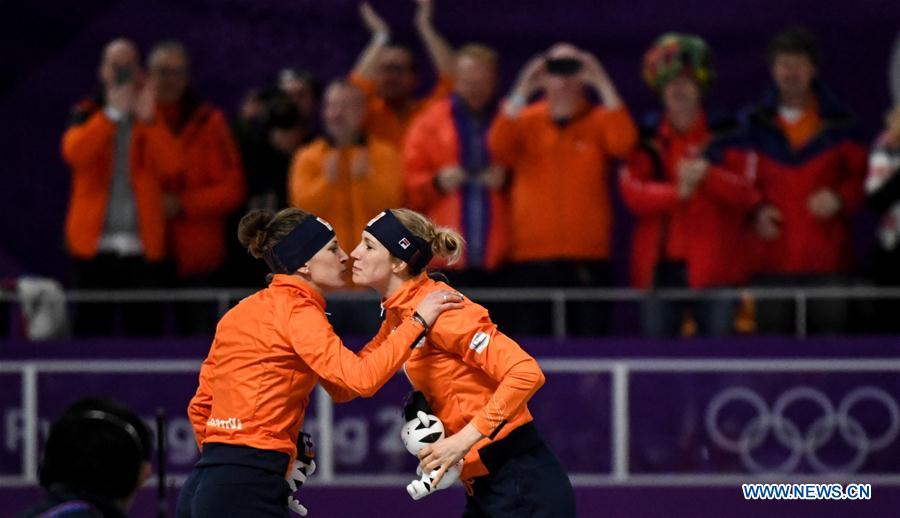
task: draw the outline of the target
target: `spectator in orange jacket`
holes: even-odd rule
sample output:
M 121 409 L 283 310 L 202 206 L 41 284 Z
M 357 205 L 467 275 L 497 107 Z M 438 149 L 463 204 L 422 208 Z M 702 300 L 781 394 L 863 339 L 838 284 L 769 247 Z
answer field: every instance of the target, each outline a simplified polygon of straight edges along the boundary
M 451 91 L 454 60 L 452 48 L 435 29 L 432 22 L 432 0 L 417 0 L 418 4 L 415 20 L 415 26 L 438 72 L 438 82 L 431 94 L 423 99 L 416 99 L 414 95 L 419 78 L 414 57 L 410 49 L 402 45 L 390 42 L 390 28 L 366 1 L 360 5 L 360 13 L 364 23 L 371 34 L 371 41 L 359 57 L 349 79 L 366 94 L 367 105 L 366 129 L 369 134 L 387 141 L 400 150 L 408 128 L 415 116 L 421 112 L 434 101 L 444 98 Z
M 365 115 L 365 98 L 361 91 L 351 83 L 338 80 L 329 85 L 324 96 L 323 113 L 324 136 L 298 152 L 292 165 L 289 180 L 289 193 L 291 205 L 320 214 L 334 225 L 339 240 L 352 243 L 365 227 L 367 221 L 385 207 L 401 204 L 403 195 L 402 177 L 399 154 L 392 146 L 363 132 L 363 122 Z M 370 334 L 380 323 L 378 312 L 371 310 L 370 304 L 351 301 L 336 301 L 333 324 L 341 333 Z
M 492 274 L 503 260 L 507 245 L 506 169 L 492 161 L 487 144 L 487 131 L 494 115 L 494 98 L 496 83 L 497 53 L 493 50 L 480 44 L 469 44 L 458 50 L 455 88 L 451 96 L 432 105 L 415 120 L 408 133 L 404 147 L 405 179 L 407 207 L 424 213 L 438 225 L 447 226 L 461 233 L 468 245 L 459 262 L 446 272 L 456 285 L 493 285 Z
M 136 46 L 128 40 L 118 39 L 109 43 L 104 49 L 98 74 L 103 90 L 95 99 L 82 101 L 74 109 L 71 124 L 62 137 L 62 156 L 72 172 L 71 192 L 66 224 L 66 243 L 74 264 L 74 286 L 79 289 L 127 289 L 162 286 L 164 279 L 162 263 L 166 255 L 163 182 L 177 172 L 180 166 L 179 144 L 155 110 L 155 88 L 152 78 L 146 81 Z M 78 309 L 75 325 L 76 334 L 105 334 L 114 330 L 115 317 L 110 306 L 86 303 Z M 123 309 L 125 331 L 138 334 L 155 333 L 161 331 L 161 319 L 144 305 L 128 305 Z
M 318 382 L 338 399 L 360 396 L 371 397 L 399 368 L 442 311 L 461 307 L 461 296 L 447 289 L 433 294 L 395 327 L 378 334 L 358 356 L 344 346 L 327 321 L 323 293 L 343 286 L 347 258 L 328 223 L 296 208 L 278 212 L 252 210 L 242 219 L 239 230 L 240 241 L 257 258 L 264 259 L 274 275 L 269 286 L 248 297 L 221 318 L 209 354 L 201 366 L 198 389 L 187 410 L 202 456 L 179 494 L 178 517 L 235 516 L 287 516 L 289 496 L 285 480 L 297 455 L 297 440 L 313 388 Z
M 640 288 L 711 288 L 739 285 L 747 282 L 748 272 L 740 263 L 747 230 L 745 223 L 759 198 L 750 178 L 726 169 L 710 167 L 702 155 L 710 139 L 733 126 L 709 120 L 702 105 L 702 97 L 714 75 L 709 47 L 700 37 L 687 34 L 668 33 L 661 36 L 647 52 L 644 59 L 644 80 L 660 97 L 664 112 L 648 122 L 640 148 L 630 156 L 620 173 L 620 186 L 624 202 L 636 218 L 632 242 L 631 275 L 633 285 Z M 735 301 L 712 298 L 695 301 L 665 300 L 652 295 L 642 305 L 642 327 L 645 334 L 652 337 L 677 336 L 681 330 L 684 311 L 689 308 L 700 333 L 719 336 L 729 334 L 734 323 Z
M 180 141 L 183 159 L 181 171 L 166 184 L 165 208 L 169 223 L 171 254 L 175 262 L 179 286 L 208 286 L 215 283 L 225 260 L 225 222 L 228 215 L 242 203 L 245 193 L 240 156 L 226 118 L 220 109 L 197 99 L 189 84 L 189 56 L 184 46 L 176 41 L 164 41 L 155 46 L 148 59 L 149 73 L 155 79 L 158 106 L 163 119 Z M 181 305 L 176 313 L 179 331 L 188 334 L 213 332 L 214 313 L 204 304 Z
M 336 234 L 341 242 L 353 242 L 365 227 L 366 223 L 384 207 L 401 204 L 402 198 L 402 180 L 399 155 L 388 143 L 364 133 L 365 97 L 356 86 L 339 79 L 328 86 L 325 93 L 322 113 L 325 135 L 299 151 L 295 156 L 288 181 L 291 205 L 319 214 L 334 225 Z
M 433 485 L 437 486 L 446 470 L 464 460 L 460 476 L 467 488 L 468 496 L 464 516 L 508 516 L 511 509 L 528 509 L 530 516 L 575 516 L 575 502 L 571 486 L 561 465 L 537 432 L 527 402 L 544 383 L 544 376 L 537 362 L 493 324 L 486 309 L 466 298 L 461 310 L 446 313 L 426 332 L 424 344 L 405 361 L 404 370 L 414 389 L 423 393 L 435 415 L 442 421 L 447 437 L 420 450 L 420 466 L 426 474 L 439 469 Z M 405 321 L 423 299 L 449 286 L 430 278 L 424 270 L 434 255 L 451 264 L 462 255 L 464 241 L 456 231 L 435 226 L 429 219 L 409 209 L 393 209 L 385 211 L 371 221 L 362 235 L 362 240 L 352 253 L 354 282 L 371 287 L 381 295 L 385 316 L 382 333 Z
M 512 169 L 510 192 L 510 252 L 509 283 L 520 286 L 597 287 L 612 285 L 610 252 L 612 229 L 612 209 L 607 177 L 608 163 L 611 158 L 624 158 L 636 144 L 637 130 L 612 81 L 594 56 L 569 44 L 558 43 L 526 64 L 488 136 L 492 158 Z M 573 326 L 576 331 L 594 333 L 606 331 L 608 320 L 605 305 L 583 304 L 573 308 Z M 546 310 L 516 320 L 519 324 L 544 323 L 542 327 L 519 327 L 522 332 L 547 331 Z M 585 95 L 585 88 L 594 89 L 602 103 L 601 107 L 592 105 Z M 546 99 L 526 107 L 527 100 L 540 90 Z

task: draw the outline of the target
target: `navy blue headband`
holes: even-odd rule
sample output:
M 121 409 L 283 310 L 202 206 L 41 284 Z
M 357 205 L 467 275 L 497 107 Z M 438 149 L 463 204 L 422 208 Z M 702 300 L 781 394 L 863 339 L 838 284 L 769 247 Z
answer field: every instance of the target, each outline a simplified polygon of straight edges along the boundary
M 390 210 L 385 210 L 369 222 L 365 230 L 375 237 L 381 244 L 385 246 L 392 255 L 405 261 L 413 272 L 420 270 L 430 262 L 433 256 L 429 243 L 411 232 L 396 218 Z
M 264 259 L 273 273 L 292 274 L 302 266 L 329 242 L 334 238 L 335 234 L 331 226 L 323 220 L 317 217 L 308 217 L 293 229 L 273 247 L 265 252 Z

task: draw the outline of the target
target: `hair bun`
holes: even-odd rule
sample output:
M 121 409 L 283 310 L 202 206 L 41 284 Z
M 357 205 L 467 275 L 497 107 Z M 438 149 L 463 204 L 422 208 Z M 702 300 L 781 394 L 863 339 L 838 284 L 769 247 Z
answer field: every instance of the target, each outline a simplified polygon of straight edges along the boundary
M 266 241 L 268 237 L 267 227 L 274 217 L 274 213 L 268 210 L 254 209 L 247 213 L 240 221 L 238 231 L 238 239 L 242 246 L 246 247 L 253 256 L 257 258 L 261 258 L 265 249 Z

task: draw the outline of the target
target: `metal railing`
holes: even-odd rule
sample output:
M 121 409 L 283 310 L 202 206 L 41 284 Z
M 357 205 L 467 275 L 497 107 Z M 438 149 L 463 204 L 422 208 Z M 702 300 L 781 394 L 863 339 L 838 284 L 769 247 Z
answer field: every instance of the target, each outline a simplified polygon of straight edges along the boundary
M 575 302 L 639 302 L 650 299 L 690 301 L 703 300 L 740 300 L 748 297 L 756 301 L 791 301 L 795 303 L 794 326 L 796 338 L 804 338 L 808 333 L 808 302 L 816 300 L 871 300 L 900 299 L 900 287 L 847 286 L 843 287 L 796 287 L 758 288 L 754 287 L 700 290 L 686 289 L 662 289 L 650 291 L 627 288 L 464 288 L 460 290 L 477 302 L 519 303 L 524 302 L 542 302 L 551 304 L 552 333 L 555 338 L 565 338 L 567 334 L 567 304 Z M 147 303 L 208 302 L 216 305 L 219 316 L 223 315 L 235 302 L 251 294 L 253 290 L 242 288 L 205 288 L 199 289 L 86 290 L 66 291 L 66 300 L 70 303 Z M 379 297 L 371 291 L 348 291 L 329 294 L 326 298 L 331 301 L 367 301 L 377 304 Z M 18 295 L 13 291 L 0 291 L 0 302 L 20 303 Z
M 631 437 L 630 382 L 633 374 L 675 372 L 684 373 L 747 372 L 770 373 L 847 373 L 888 372 L 900 374 L 900 358 L 838 359 L 619 359 L 614 360 L 582 358 L 578 359 L 539 358 L 541 369 L 548 374 L 609 374 L 611 378 L 610 405 L 610 471 L 606 473 L 571 473 L 570 477 L 574 485 L 580 487 L 624 486 L 729 486 L 745 482 L 819 482 L 853 475 L 854 480 L 900 487 L 900 473 L 843 473 L 797 474 L 772 472 L 758 473 L 672 473 L 642 474 L 634 472 L 629 455 L 629 442 Z M 0 487 L 19 487 L 36 485 L 37 478 L 39 375 L 54 374 L 196 374 L 199 370 L 199 360 L 96 360 L 88 361 L 58 360 L 54 361 L 11 361 L 0 364 L 0 374 L 19 374 L 21 378 L 21 402 L 24 419 L 21 450 L 22 468 L 20 475 L 0 475 Z M 335 468 L 334 421 L 333 402 L 325 390 L 318 386 L 315 393 L 316 419 L 320 426 L 316 440 L 318 468 L 314 479 L 317 486 L 395 486 L 408 483 L 410 475 L 384 474 L 342 474 Z M 184 482 L 184 475 L 170 477 L 177 486 Z

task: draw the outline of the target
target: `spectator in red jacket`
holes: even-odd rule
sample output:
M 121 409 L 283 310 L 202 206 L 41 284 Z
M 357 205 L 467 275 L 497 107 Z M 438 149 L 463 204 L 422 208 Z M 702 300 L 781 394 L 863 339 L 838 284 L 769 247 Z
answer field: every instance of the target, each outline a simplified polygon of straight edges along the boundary
M 747 111 L 740 134 L 713 147 L 710 154 L 714 163 L 733 172 L 751 174 L 763 199 L 754 215 L 757 282 L 763 285 L 788 286 L 817 286 L 841 284 L 852 263 L 850 220 L 863 198 L 862 183 L 866 168 L 866 150 L 858 140 L 850 112 L 840 104 L 818 78 L 819 52 L 813 36 L 803 28 L 793 26 L 776 35 L 770 44 L 769 57 L 774 85 L 763 102 Z M 811 301 L 808 313 L 810 327 L 815 331 L 840 331 L 845 327 L 846 303 L 840 300 Z M 791 301 L 762 301 L 757 306 L 758 325 L 761 331 L 791 332 L 795 329 Z
M 163 120 L 178 139 L 182 153 L 182 167 L 166 184 L 165 207 L 168 220 L 169 242 L 177 271 L 178 287 L 202 287 L 218 283 L 226 256 L 225 237 L 225 223 L 227 216 L 241 205 L 245 196 L 242 165 L 237 147 L 226 118 L 220 109 L 198 99 L 190 85 L 190 62 L 187 50 L 180 42 L 172 40 L 158 43 L 149 54 L 148 69 L 156 87 L 157 104 Z M 201 303 L 180 305 L 176 315 L 179 330 L 186 334 L 213 333 L 216 314 L 209 306 Z
M 620 186 L 625 204 L 636 218 L 632 245 L 631 276 L 633 285 L 639 288 L 710 288 L 741 284 L 746 281 L 746 269 L 739 266 L 744 220 L 759 198 L 750 178 L 719 167 L 710 167 L 702 155 L 710 139 L 724 128 L 712 126 L 702 105 L 702 97 L 713 77 L 710 49 L 698 36 L 669 33 L 660 37 L 644 56 L 644 80 L 660 97 L 664 111 L 662 116 L 650 117 L 640 145 L 620 171 Z M 690 310 L 701 334 L 721 336 L 731 332 L 734 316 L 735 301 L 711 298 L 692 303 L 651 297 L 642 306 L 642 327 L 646 335 L 657 337 L 678 335 L 686 308 Z

